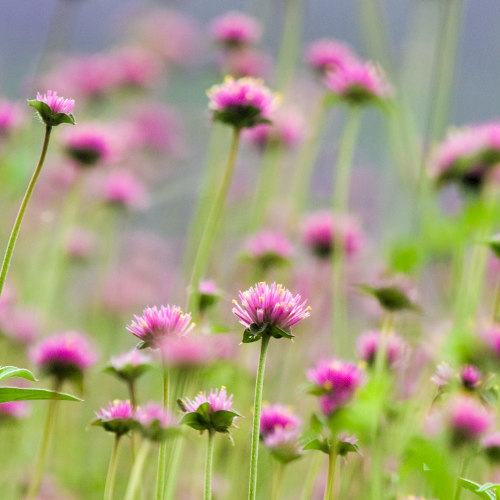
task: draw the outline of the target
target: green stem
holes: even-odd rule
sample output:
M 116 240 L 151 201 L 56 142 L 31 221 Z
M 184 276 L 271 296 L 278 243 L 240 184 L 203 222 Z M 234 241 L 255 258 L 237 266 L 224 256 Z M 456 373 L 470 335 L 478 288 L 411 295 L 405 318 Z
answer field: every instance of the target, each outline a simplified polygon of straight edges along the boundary
M 158 461 L 157 484 L 157 494 L 156 496 L 157 500 L 163 500 L 165 491 L 167 468 L 167 440 L 163 440 L 160 445 Z M 164 408 L 168 408 L 169 402 L 170 383 L 169 380 L 169 370 L 164 362 L 162 366 L 163 370 L 163 404 Z
M 323 458 L 322 453 L 317 452 L 319 453 L 315 453 L 309 469 L 309 471 L 305 481 L 304 486 L 300 500 L 310 500 L 314 487 L 317 477 L 321 468 L 322 458 Z
M 214 444 L 215 430 L 210 429 L 208 435 L 208 442 L 206 460 L 205 471 L 204 494 L 204 500 L 211 500 L 212 494 L 212 478 L 213 460 Z
M 36 183 L 44 163 L 49 144 L 52 127 L 50 126 L 46 126 L 45 135 L 41 153 L 37 166 L 28 186 L 28 187 L 23 199 L 17 216 L 9 239 L 0 274 L 0 296 L 1 296 L 17 239 L 22 221 Z
M 104 500 L 113 500 L 113 492 L 116 474 L 117 466 L 118 451 L 120 439 L 120 435 L 116 433 L 115 437 L 113 449 L 111 457 L 107 476 L 106 481 L 104 493 Z
M 181 436 L 180 438 L 175 438 L 173 445 L 173 450 L 169 470 L 167 485 L 166 484 L 165 500 L 172 500 L 174 497 L 176 481 L 178 477 L 179 473 L 179 469 L 181 461 L 182 452 L 184 447 L 184 440 Z
M 51 443 L 56 421 L 56 416 L 58 405 L 58 400 L 55 399 L 50 400 L 47 418 L 41 445 L 34 470 L 33 476 L 29 486 L 26 498 L 28 500 L 33 500 L 37 498 L 45 469 L 46 462 Z M 61 383 L 58 379 L 54 385 L 54 391 L 59 392 L 61 387 Z
M 260 423 L 262 400 L 265 365 L 266 357 L 270 339 L 270 335 L 263 335 L 262 340 L 255 391 L 254 414 L 253 418 L 252 439 L 251 447 L 250 470 L 249 493 L 248 500 L 256 500 L 257 486 L 258 456 L 259 446 Z
M 271 500 L 278 500 L 280 499 L 283 487 L 286 469 L 285 464 L 278 462 L 276 465 L 274 474 L 273 475 L 273 486 L 272 491 Z
M 127 487 L 125 496 L 125 500 L 134 500 L 136 493 L 139 488 L 142 474 L 146 458 L 150 448 L 150 440 L 144 440 L 140 448 L 133 466 L 130 477 Z
M 495 322 L 499 322 L 500 320 L 500 278 L 499 278 L 496 289 L 493 313 L 493 321 Z
M 201 238 L 193 267 L 188 294 L 188 309 L 193 315 L 197 314 L 199 297 L 198 284 L 206 271 L 215 236 L 217 225 L 223 209 L 227 193 L 231 180 L 235 164 L 239 143 L 241 129 L 233 128 L 233 135 L 226 167 L 222 181 L 218 189 L 206 222 L 204 230 Z
M 464 450 L 462 462 L 457 478 L 457 482 L 455 490 L 455 492 L 453 500 L 460 500 L 461 495 L 462 491 L 462 488 L 460 484 L 460 478 L 462 478 L 466 476 L 468 467 L 469 465 L 469 457 L 467 453 L 468 452 Z
M 335 446 L 332 446 L 329 455 L 329 462 L 327 483 L 324 496 L 324 500 L 334 500 L 335 492 L 334 493 L 335 473 L 337 455 L 336 451 Z

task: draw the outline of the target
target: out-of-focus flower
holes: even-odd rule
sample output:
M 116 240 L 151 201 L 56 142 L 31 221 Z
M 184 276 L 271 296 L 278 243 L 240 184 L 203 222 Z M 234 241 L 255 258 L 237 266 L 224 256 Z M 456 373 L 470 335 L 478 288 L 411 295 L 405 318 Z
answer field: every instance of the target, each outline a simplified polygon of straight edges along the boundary
M 80 260 L 84 260 L 92 257 L 96 249 L 96 236 L 93 232 L 81 227 L 77 227 L 72 229 L 67 238 L 65 244 L 65 250 L 68 256 L 74 259 Z
M 0 137 L 4 137 L 8 135 L 22 123 L 22 112 L 19 103 L 6 100 L 0 98 Z
M 260 25 L 256 19 L 242 12 L 234 11 L 230 11 L 223 15 L 218 17 L 212 21 L 210 28 L 210 32 L 213 39 L 217 42 L 229 48 L 242 47 L 240 46 L 255 44 L 260 40 L 262 30 Z
M 442 362 L 437 365 L 436 373 L 431 379 L 433 383 L 434 383 L 439 387 L 446 387 L 454 376 L 456 372 L 451 368 L 449 364 L 445 362 Z
M 321 410 L 326 416 L 330 416 L 337 410 L 348 403 L 361 383 L 363 378 L 363 372 L 354 364 L 335 359 L 328 361 L 322 361 L 313 369 L 308 370 L 307 375 L 308 379 L 316 386 L 312 392 L 319 395 L 319 402 Z
M 130 173 L 122 171 L 112 171 L 104 178 L 102 188 L 102 198 L 109 204 L 125 208 L 134 209 L 141 209 L 146 207 L 148 203 L 148 197 L 146 189 L 144 185 L 137 177 Z
M 401 365 L 408 358 L 409 350 L 409 346 L 403 338 L 395 333 L 390 333 L 385 339 L 385 359 L 392 370 Z M 377 352 L 380 342 L 381 335 L 379 331 L 372 330 L 365 333 L 360 336 L 357 341 L 357 353 L 359 358 L 367 362 L 369 366 L 373 365 L 375 361 Z
M 338 435 L 338 440 L 336 445 L 337 449 L 337 454 L 341 456 L 346 460 L 348 453 L 353 452 L 360 453 L 359 449 L 357 445 L 358 440 L 355 435 L 349 436 L 348 432 L 343 432 Z
M 476 440 L 490 428 L 493 422 L 493 415 L 482 404 L 471 397 L 461 395 L 455 397 L 449 401 L 446 412 L 448 425 L 451 431 L 453 444 L 458 445 Z
M 214 280 L 204 280 L 199 282 L 198 286 L 199 298 L 199 308 L 200 312 L 203 312 L 214 305 L 221 297 L 221 292 L 216 286 Z
M 351 48 L 346 44 L 333 39 L 324 38 L 312 43 L 307 47 L 305 59 L 307 63 L 316 71 L 323 76 L 330 72 L 332 72 L 352 61 L 358 60 Z
M 482 376 L 480 370 L 476 367 L 472 365 L 465 365 L 460 372 L 460 381 L 464 388 L 471 391 L 475 390 L 481 383 L 483 381 L 481 380 Z
M 176 430 L 177 421 L 174 417 L 171 412 L 156 404 L 152 403 L 148 403 L 144 406 L 138 407 L 135 413 L 135 417 L 139 425 L 139 429 L 141 433 L 145 438 L 155 442 L 160 442 L 176 434 L 177 428 Z
M 260 427 L 260 435 L 264 438 L 273 433 L 277 429 L 297 430 L 301 423 L 301 419 L 291 411 L 291 409 L 282 405 L 277 404 L 268 406 L 263 405 L 261 412 Z
M 116 401 L 110 402 L 107 409 L 101 408 L 99 412 L 96 412 L 96 419 L 94 419 L 90 425 L 95 426 L 102 426 L 106 431 L 114 433 L 120 436 L 129 432 L 135 427 L 134 410 L 130 402 L 126 401 L 114 400 Z
M 263 272 L 273 267 L 277 267 L 284 264 L 288 263 L 290 257 L 293 252 L 293 248 L 291 244 L 281 232 L 264 230 L 256 234 L 249 239 L 246 246 L 247 253 L 246 256 L 252 261 L 256 263 Z
M 269 286 L 263 281 L 246 291 L 239 293 L 241 305 L 234 299 L 232 312 L 239 318 L 240 322 L 246 329 L 244 334 L 243 343 L 255 342 L 264 335 L 270 335 L 276 338 L 286 337 L 291 339 L 290 327 L 310 316 L 311 307 L 306 307 L 306 301 L 302 302 L 300 295 L 293 296 L 291 292 L 279 284 L 274 283 Z
M 30 410 L 28 403 L 24 401 L 12 401 L 10 402 L 0 403 L 0 423 L 7 421 L 14 421 L 20 419 L 25 418 L 29 416 Z
M 195 324 L 191 322 L 191 313 L 185 314 L 179 306 L 161 306 L 159 310 L 155 307 L 145 309 L 141 317 L 134 315 L 135 320 L 125 328 L 141 340 L 140 348 L 150 347 L 156 349 L 161 347 L 161 343 L 166 337 L 175 335 L 180 336 L 186 335 L 194 328 Z
M 329 211 L 320 211 L 306 217 L 302 226 L 302 238 L 304 243 L 316 257 L 323 259 L 329 259 L 332 252 L 338 249 L 342 249 L 348 257 L 352 257 L 359 253 L 363 247 L 364 241 L 364 237 L 355 219 L 348 217 L 335 214 Z
M 127 382 L 132 382 L 138 378 L 147 371 L 152 368 L 152 361 L 151 357 L 142 351 L 139 351 L 134 349 L 116 356 L 111 357 L 109 365 L 105 370 L 110 373 Z
M 277 105 L 279 100 L 276 94 L 273 94 L 268 88 L 264 86 L 261 80 L 248 77 L 241 78 L 236 80 L 233 77 L 227 76 L 222 84 L 214 86 L 207 91 L 209 99 L 209 107 L 212 111 L 214 120 L 228 124 L 240 129 L 252 127 L 260 123 L 268 123 L 270 115 Z
M 163 65 L 158 56 L 152 52 L 139 47 L 123 47 L 111 54 L 115 59 L 118 73 L 117 78 L 117 84 L 124 87 L 149 89 L 154 87 L 162 76 L 163 69 Z
M 340 99 L 351 105 L 364 105 L 373 102 L 382 101 L 392 96 L 393 91 L 391 86 L 379 67 L 375 66 L 369 62 L 351 61 L 347 61 L 344 65 L 338 67 L 336 71 L 330 72 L 326 75 L 325 80 L 326 85 L 330 91 Z
M 500 432 L 495 432 L 484 436 L 481 440 L 481 445 L 485 454 L 490 461 L 496 464 L 500 463 Z
M 298 437 L 299 439 L 299 433 L 298 429 L 292 429 L 281 427 L 277 427 L 273 432 L 263 437 L 263 441 L 265 445 L 276 459 L 282 463 L 285 464 L 297 459 L 302 455 L 302 451 L 299 446 Z
M 22 307 L 14 307 L 3 312 L 0 309 L 0 332 L 16 342 L 23 344 L 31 344 L 35 339 L 39 329 L 40 319 L 38 313 L 33 309 Z
M 481 330 L 479 334 L 482 339 L 488 346 L 496 356 L 500 356 L 500 324 L 496 323 Z
M 74 125 L 75 121 L 74 117 L 71 113 L 73 109 L 75 102 L 73 99 L 68 99 L 58 96 L 56 92 L 49 90 L 45 95 L 37 93 L 36 99 L 28 101 L 29 105 L 35 108 L 42 122 L 46 124 L 49 127 L 60 125 L 62 123 L 69 123 Z
M 237 50 L 225 51 L 218 54 L 216 60 L 216 64 L 220 71 L 224 75 L 230 75 L 235 78 L 249 77 L 260 78 L 268 78 L 273 68 L 273 62 L 272 58 L 269 54 L 251 47 L 245 47 Z

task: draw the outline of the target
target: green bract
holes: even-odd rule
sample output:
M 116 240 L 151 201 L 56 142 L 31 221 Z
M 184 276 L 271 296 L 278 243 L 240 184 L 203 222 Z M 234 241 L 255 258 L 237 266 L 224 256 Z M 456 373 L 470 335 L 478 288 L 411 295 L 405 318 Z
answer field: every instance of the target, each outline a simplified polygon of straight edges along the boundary
M 287 328 L 283 330 L 276 326 L 268 323 L 264 323 L 260 325 L 253 323 L 250 327 L 244 330 L 243 338 L 241 343 L 250 343 L 255 342 L 262 338 L 263 336 L 268 335 L 278 339 L 283 337 L 291 339 L 295 336 L 291 334 L 291 329 Z
M 226 124 L 231 125 L 238 129 L 255 127 L 255 125 L 262 124 L 269 124 L 273 123 L 269 119 L 263 118 L 261 114 L 262 110 L 260 108 L 250 105 L 242 105 L 240 106 L 236 106 L 228 107 L 222 110 L 215 110 L 213 113 L 213 117 L 214 121 L 219 121 Z
M 120 418 L 104 421 L 101 419 L 95 418 L 88 426 L 98 426 L 102 427 L 107 431 L 116 434 L 120 436 L 129 433 L 133 428 L 137 426 L 137 422 L 133 418 L 127 419 L 120 419 Z
M 75 119 L 73 114 L 61 113 L 54 113 L 49 105 L 44 102 L 35 99 L 33 100 L 28 100 L 29 105 L 35 108 L 44 124 L 50 127 L 59 125 L 63 123 L 76 124 Z
M 199 406 L 196 412 L 192 412 L 186 413 L 180 422 L 180 424 L 185 424 L 202 433 L 204 430 L 212 430 L 223 433 L 228 433 L 230 427 L 234 427 L 233 423 L 234 417 L 241 417 L 241 414 L 232 410 L 219 410 L 214 412 L 210 411 L 210 405 L 207 401 Z M 182 400 L 178 400 L 177 402 L 181 410 L 185 411 L 186 409 Z
M 374 288 L 367 285 L 359 285 L 358 287 L 360 291 L 377 299 L 382 308 L 389 312 L 393 312 L 403 310 L 409 310 L 418 311 L 420 310 L 419 306 L 411 302 L 409 298 L 399 289 L 395 287 L 386 287 Z

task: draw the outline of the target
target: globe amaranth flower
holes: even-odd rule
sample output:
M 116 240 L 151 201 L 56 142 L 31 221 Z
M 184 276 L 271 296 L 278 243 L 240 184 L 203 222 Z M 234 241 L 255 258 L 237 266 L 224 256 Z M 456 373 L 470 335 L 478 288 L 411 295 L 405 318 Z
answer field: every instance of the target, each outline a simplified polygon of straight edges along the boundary
M 359 448 L 357 444 L 358 440 L 355 435 L 349 436 L 348 432 L 342 432 L 338 434 L 337 439 L 336 450 L 338 455 L 342 456 L 346 461 L 348 453 L 353 452 L 361 454 Z
M 212 280 L 203 280 L 198 283 L 199 303 L 199 311 L 203 313 L 214 305 L 218 302 L 222 295 L 220 290 L 216 286 L 215 282 Z
M 228 397 L 225 387 L 221 387 L 220 393 L 218 389 L 212 389 L 207 397 L 206 393 L 201 392 L 192 401 L 187 398 L 178 400 L 177 402 L 179 407 L 185 414 L 180 423 L 185 424 L 201 432 L 205 430 L 212 432 L 228 433 L 230 427 L 234 427 L 233 422 L 235 418 L 241 415 L 232 408 L 232 395 Z
M 475 391 L 482 382 L 482 375 L 480 370 L 476 367 L 472 365 L 465 365 L 461 370 L 459 376 L 462 386 L 466 389 L 470 391 Z
M 255 342 L 265 335 L 269 335 L 278 338 L 284 337 L 293 338 L 289 327 L 310 316 L 311 307 L 306 307 L 306 301 L 301 302 L 301 295 L 293 296 L 291 292 L 279 284 L 274 283 L 269 286 L 263 281 L 246 291 L 239 293 L 241 305 L 234 299 L 232 312 L 239 318 L 241 323 L 245 328 L 243 343 Z
M 344 406 L 348 403 L 363 380 L 363 372 L 354 364 L 335 359 L 327 361 L 321 361 L 315 368 L 308 370 L 307 377 L 315 385 L 309 392 L 319 396 L 319 402 L 321 410 L 328 417 L 340 408 Z
M 210 29 L 212 38 L 217 42 L 228 48 L 239 48 L 246 45 L 257 44 L 261 36 L 262 30 L 260 25 L 256 19 L 242 12 L 234 11 L 230 11 L 223 15 L 218 17 L 212 21 Z
M 288 263 L 290 257 L 293 252 L 293 248 L 291 244 L 285 236 L 281 232 L 264 230 L 252 236 L 248 241 L 246 245 L 246 257 L 253 262 L 255 262 L 262 272 L 265 272 L 271 268 L 280 266 Z
M 364 105 L 373 102 L 381 102 L 392 96 L 392 88 L 380 68 L 369 62 L 363 62 L 352 60 L 343 65 L 338 67 L 336 71 L 330 72 L 325 76 L 325 83 L 328 88 L 336 97 L 345 102 L 352 105 Z
M 8 101 L 9 100 L 0 99 L 0 138 L 7 136 L 22 123 L 22 114 L 19 103 Z
M 49 90 L 46 94 L 42 95 L 38 92 L 36 99 L 28 101 L 29 105 L 35 108 L 41 120 L 49 127 L 60 125 L 62 123 L 66 123 L 75 124 L 74 116 L 71 113 L 74 107 L 75 101 L 71 99 L 66 99 L 62 97 L 58 96 L 56 92 Z
M 101 426 L 107 431 L 116 434 L 120 436 L 129 432 L 136 426 L 136 421 L 134 417 L 134 409 L 129 401 L 114 400 L 113 402 L 110 402 L 107 409 L 101 408 L 99 412 L 95 412 L 96 418 L 91 422 L 90 426 Z
M 145 208 L 148 203 L 148 197 L 146 189 L 143 183 L 137 177 L 130 173 L 122 171 L 112 171 L 103 180 L 101 192 L 102 199 L 107 203 L 111 205 L 124 208 L 137 209 Z
M 301 419 L 292 412 L 290 408 L 279 404 L 267 406 L 263 405 L 261 412 L 260 427 L 260 435 L 264 438 L 274 432 L 278 428 L 291 430 L 295 430 L 301 425 Z
M 226 75 L 230 75 L 235 78 L 251 77 L 258 78 L 267 78 L 270 74 L 273 67 L 273 61 L 271 56 L 267 53 L 252 47 L 245 46 L 234 50 L 224 51 L 218 54 L 215 63 L 221 74 Z
M 79 384 L 83 376 L 83 372 L 95 362 L 97 357 L 88 340 L 83 334 L 74 331 L 70 331 L 65 333 L 52 336 L 42 341 L 30 351 L 30 358 L 41 370 L 45 374 L 53 376 L 61 382 L 66 379 L 71 379 Z
M 159 310 L 155 307 L 145 309 L 142 316 L 134 316 L 135 320 L 125 328 L 141 340 L 139 347 L 140 349 L 148 347 L 155 349 L 159 348 L 161 342 L 165 337 L 174 335 L 181 336 L 188 334 L 194 328 L 195 324 L 191 322 L 191 313 L 184 314 L 179 306 L 161 306 Z
M 277 106 L 279 99 L 277 95 L 272 93 L 268 88 L 264 86 L 262 80 L 249 77 L 245 77 L 235 80 L 232 76 L 227 76 L 222 84 L 213 86 L 207 93 L 209 100 L 209 107 L 213 114 L 213 119 L 231 125 L 237 129 L 248 128 L 252 127 L 260 123 L 270 123 L 269 118 L 272 112 Z
M 385 359 L 391 369 L 397 368 L 407 359 L 409 352 L 409 347 L 406 341 L 400 336 L 394 333 L 390 333 L 385 339 Z M 366 362 L 369 366 L 373 366 L 375 362 L 377 352 L 380 344 L 381 336 L 380 332 L 373 330 L 362 334 L 358 339 L 356 345 L 358 357 Z
M 492 433 L 485 436 L 481 439 L 481 445 L 484 452 L 486 456 L 491 462 L 496 464 L 500 463 L 500 432 L 496 432 Z
M 448 363 L 442 362 L 437 365 L 436 373 L 431 379 L 434 384 L 441 388 L 447 386 L 455 375 L 455 370 L 452 369 Z
M 136 408 L 135 418 L 138 423 L 138 429 L 145 438 L 155 442 L 160 442 L 176 434 L 177 430 L 176 427 L 178 423 L 170 411 L 154 403 L 147 403 L 145 406 Z
M 30 411 L 28 403 L 24 401 L 12 401 L 10 402 L 0 403 L 0 423 L 6 422 L 10 422 L 25 418 L 29 415 Z
M 325 75 L 330 72 L 334 72 L 339 68 L 345 66 L 348 62 L 356 60 L 356 56 L 350 46 L 337 40 L 325 38 L 316 41 L 309 45 L 306 50 L 305 60 L 313 69 L 321 75 Z
M 138 378 L 147 371 L 152 368 L 152 361 L 151 357 L 143 352 L 135 349 L 110 358 L 109 366 L 104 370 L 127 382 L 132 382 Z

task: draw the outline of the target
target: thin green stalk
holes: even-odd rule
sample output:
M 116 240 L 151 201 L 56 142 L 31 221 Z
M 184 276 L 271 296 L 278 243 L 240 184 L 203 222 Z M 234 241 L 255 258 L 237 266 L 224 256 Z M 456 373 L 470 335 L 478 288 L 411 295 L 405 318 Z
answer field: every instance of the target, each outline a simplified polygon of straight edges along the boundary
M 201 238 L 193 267 L 188 294 L 188 309 L 194 316 L 198 309 L 197 305 L 199 300 L 198 283 L 203 276 L 208 265 L 210 254 L 214 240 L 218 222 L 222 212 L 234 169 L 239 143 L 241 129 L 233 128 L 233 135 L 228 158 L 222 181 L 218 189 L 212 206 Z
M 33 500 L 37 498 L 43 477 L 48 454 L 51 444 L 55 426 L 57 410 L 59 401 L 56 398 L 49 401 L 49 408 L 41 445 L 38 455 L 33 474 L 28 490 L 26 498 L 28 500 Z M 56 381 L 54 385 L 54 389 L 57 393 L 60 391 L 61 383 L 60 381 Z
M 0 296 L 1 296 L 10 264 L 20 228 L 25 212 L 31 197 L 36 183 L 44 163 L 49 144 L 52 127 L 50 126 L 46 126 L 45 135 L 41 153 L 37 166 L 28 186 L 28 187 L 23 199 L 17 216 L 9 239 L 0 274 Z
M 254 412 L 253 418 L 252 437 L 251 449 L 250 468 L 249 495 L 248 500 L 255 500 L 257 492 L 258 453 L 259 449 L 259 439 L 260 423 L 262 400 L 264 377 L 265 365 L 266 357 L 270 339 L 270 335 L 266 335 L 262 337 L 262 340 L 255 391 Z
M 460 484 L 460 478 L 462 478 L 466 476 L 470 460 L 466 450 L 464 450 L 463 454 L 462 463 L 460 468 L 459 473 L 457 476 L 457 481 L 455 490 L 454 499 L 452 500 L 460 500 L 461 495 L 462 491 L 462 488 Z
M 279 462 L 275 464 L 275 471 L 273 474 L 273 485 L 272 489 L 271 500 L 279 500 L 281 496 L 282 491 L 285 477 L 286 468 L 285 464 Z
M 117 434 L 116 433 L 115 437 L 113 449 L 111 457 L 107 476 L 106 481 L 104 493 L 104 500 L 112 500 L 117 467 L 118 450 L 121 435 Z
M 167 472 L 167 440 L 163 440 L 160 445 L 158 461 L 157 484 L 157 492 L 156 496 L 157 500 L 163 500 L 165 491 L 166 478 Z M 163 371 L 163 407 L 168 409 L 169 403 L 169 394 L 170 390 L 169 371 L 165 363 L 162 364 Z
M 171 458 L 165 495 L 164 500 L 172 500 L 174 497 L 176 481 L 178 477 L 179 473 L 179 469 L 181 461 L 182 452 L 184 448 L 184 440 L 181 436 L 177 438 L 174 438 L 173 446 L 173 450 Z
M 335 470 L 336 466 L 337 454 L 334 446 L 332 446 L 329 455 L 329 462 L 327 483 L 324 496 L 324 500 L 334 500 L 335 492 L 334 493 L 335 475 Z
M 138 405 L 137 394 L 135 380 L 130 380 L 127 382 L 128 390 L 129 390 L 130 402 L 133 408 L 135 409 Z
M 322 460 L 323 456 L 320 452 L 314 454 L 314 456 L 310 466 L 308 474 L 304 483 L 304 486 L 300 500 L 310 500 L 317 477 L 321 468 Z
M 211 500 L 212 496 L 212 478 L 213 460 L 214 444 L 215 430 L 210 429 L 208 433 L 208 442 L 206 458 L 205 470 L 204 493 L 204 500 Z
M 496 288 L 494 305 L 493 314 L 493 321 L 495 322 L 499 322 L 500 320 L 500 277 L 499 279 Z
M 150 440 L 145 439 L 142 444 L 140 448 L 138 453 L 131 472 L 130 478 L 128 483 L 124 500 L 135 500 L 136 493 L 140 486 L 141 478 L 146 458 L 148 454 L 150 447 Z

